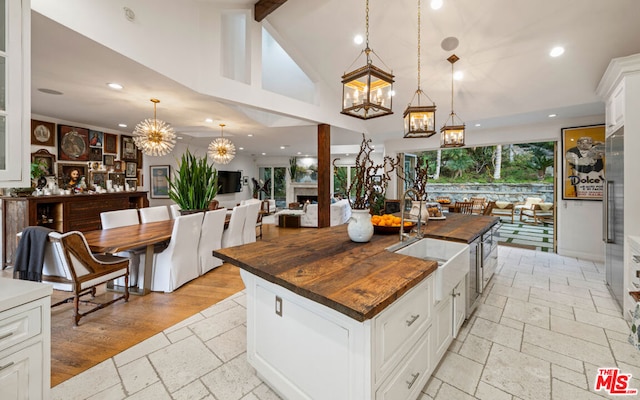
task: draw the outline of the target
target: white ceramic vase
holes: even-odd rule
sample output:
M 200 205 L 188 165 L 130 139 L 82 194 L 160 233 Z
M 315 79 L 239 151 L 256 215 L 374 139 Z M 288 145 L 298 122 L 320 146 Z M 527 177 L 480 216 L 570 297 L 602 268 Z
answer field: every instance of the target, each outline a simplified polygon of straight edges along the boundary
M 417 218 L 418 218 L 418 214 L 421 213 L 421 218 L 422 222 L 426 222 L 428 219 L 428 213 L 426 201 L 422 201 L 422 209 L 420 213 L 420 201 L 412 201 L 412 206 L 409 213 L 412 217 Z
M 368 242 L 373 235 L 374 230 L 369 210 L 362 210 L 354 209 L 349 220 L 347 229 L 349 237 L 352 241 L 361 243 Z

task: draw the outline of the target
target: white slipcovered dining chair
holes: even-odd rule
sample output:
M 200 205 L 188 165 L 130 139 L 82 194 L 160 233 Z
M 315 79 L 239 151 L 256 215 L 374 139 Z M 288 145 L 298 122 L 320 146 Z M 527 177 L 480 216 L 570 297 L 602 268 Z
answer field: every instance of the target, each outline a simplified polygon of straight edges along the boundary
M 226 215 L 226 209 L 222 208 L 214 211 L 207 211 L 204 216 L 198 249 L 200 274 L 201 275 L 223 264 L 222 260 L 212 255 L 212 250 L 220 250 Z
M 138 209 L 122 209 L 124 210 L 119 210 L 104 212 L 100 213 L 102 229 L 108 229 L 139 224 Z M 129 258 L 130 262 L 129 268 L 130 276 L 129 274 L 128 284 L 131 288 L 137 286 L 141 274 L 140 269 L 141 262 L 144 266 L 144 259 L 145 247 L 117 253 L 115 255 Z M 120 278 L 114 281 L 114 284 L 120 286 L 124 286 L 125 282 L 123 278 Z
M 163 251 L 154 255 L 154 266 L 152 275 L 151 290 L 156 291 L 171 292 L 188 282 L 199 276 L 198 253 L 198 247 L 204 213 L 196 213 L 189 215 L 181 216 L 176 219 L 174 223 L 170 241 L 166 249 Z
M 222 238 L 222 248 L 226 248 L 241 245 L 243 244 L 243 230 L 248 206 L 244 205 L 234 207 L 232 211 L 228 227 L 224 230 Z
M 182 214 L 180 212 L 181 209 L 179 205 L 177 204 L 173 204 L 169 206 L 170 210 L 170 214 L 172 219 L 175 219 Z
M 162 221 L 166 221 L 171 219 L 169 212 L 168 206 L 155 206 L 153 207 L 147 207 L 139 209 L 140 219 L 141 223 L 148 223 Z
M 244 205 L 247 206 L 246 216 L 243 228 L 243 244 L 251 243 L 256 241 L 256 226 L 261 205 L 261 201 L 257 199 L 251 199 L 246 201 L 245 201 Z

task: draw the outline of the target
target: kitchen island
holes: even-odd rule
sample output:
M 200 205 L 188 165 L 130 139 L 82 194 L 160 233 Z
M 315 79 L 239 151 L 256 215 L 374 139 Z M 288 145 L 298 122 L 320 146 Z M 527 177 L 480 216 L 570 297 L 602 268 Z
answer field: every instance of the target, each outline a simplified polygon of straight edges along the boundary
M 330 228 L 301 230 L 299 235 L 291 235 L 215 251 L 214 255 L 241 268 L 241 274 L 247 291 L 247 357 L 263 380 L 286 399 L 415 399 L 439 361 L 443 344 L 438 338 L 443 330 L 449 343 L 452 339 L 450 317 L 448 326 L 433 314 L 439 303 L 434 299 L 435 272 L 438 268 L 438 262 L 390 252 L 386 248 L 399 242 L 397 235 L 376 235 L 367 243 L 354 243 L 349 240 L 345 225 Z M 497 223 L 498 218 L 462 215 L 442 221 L 429 221 L 424 235 L 451 239 L 463 246 L 477 238 Z

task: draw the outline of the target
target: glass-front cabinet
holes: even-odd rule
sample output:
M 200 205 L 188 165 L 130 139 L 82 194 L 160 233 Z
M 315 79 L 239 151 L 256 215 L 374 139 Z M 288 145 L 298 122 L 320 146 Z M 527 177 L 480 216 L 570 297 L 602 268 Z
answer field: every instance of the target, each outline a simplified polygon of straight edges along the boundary
M 0 187 L 11 187 L 30 186 L 29 166 L 27 157 L 30 133 L 30 0 L 0 0 L 0 151 Z

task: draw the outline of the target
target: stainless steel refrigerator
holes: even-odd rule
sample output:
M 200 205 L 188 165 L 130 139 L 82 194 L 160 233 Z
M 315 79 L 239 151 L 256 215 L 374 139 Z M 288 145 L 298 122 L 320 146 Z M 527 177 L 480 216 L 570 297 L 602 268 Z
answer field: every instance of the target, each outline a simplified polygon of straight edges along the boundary
M 603 209 L 603 239 L 606 243 L 605 254 L 606 283 L 620 306 L 623 310 L 624 280 L 623 246 L 624 242 L 624 195 L 623 191 L 624 183 L 624 155 L 623 151 L 624 137 L 624 127 L 622 127 L 606 139 L 605 152 L 605 179 Z

